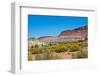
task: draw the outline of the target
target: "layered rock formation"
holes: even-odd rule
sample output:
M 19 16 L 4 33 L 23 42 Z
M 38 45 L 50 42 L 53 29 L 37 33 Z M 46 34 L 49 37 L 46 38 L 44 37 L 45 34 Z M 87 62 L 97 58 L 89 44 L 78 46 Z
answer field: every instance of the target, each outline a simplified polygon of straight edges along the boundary
M 74 41 L 83 40 L 87 39 L 88 33 L 88 26 L 86 26 L 88 25 L 84 26 L 70 30 L 66 30 L 61 32 L 58 36 L 52 37 L 54 36 L 44 36 L 39 38 L 38 37 L 39 41 L 46 42 L 61 42 Z

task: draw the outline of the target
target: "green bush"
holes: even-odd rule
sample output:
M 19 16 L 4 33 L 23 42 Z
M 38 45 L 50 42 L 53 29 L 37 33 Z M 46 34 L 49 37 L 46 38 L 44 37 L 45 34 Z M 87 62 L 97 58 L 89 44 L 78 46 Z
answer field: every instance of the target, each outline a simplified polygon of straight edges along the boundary
M 68 51 L 68 48 L 64 45 L 60 45 L 56 47 L 54 51 L 54 52 L 61 53 L 59 52 L 64 52 Z
M 78 50 L 80 50 L 80 46 L 77 44 L 68 44 L 67 47 L 69 48 L 70 52 L 80 51 Z

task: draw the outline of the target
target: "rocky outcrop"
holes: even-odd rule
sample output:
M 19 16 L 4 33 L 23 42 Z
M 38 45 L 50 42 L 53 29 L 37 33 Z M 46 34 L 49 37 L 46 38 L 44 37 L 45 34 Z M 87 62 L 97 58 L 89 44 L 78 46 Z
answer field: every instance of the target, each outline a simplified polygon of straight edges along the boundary
M 44 36 L 39 38 L 38 37 L 39 41 L 46 42 L 61 42 L 74 41 L 82 40 L 87 39 L 88 33 L 88 26 L 86 26 L 88 25 L 84 26 L 70 30 L 66 30 L 61 32 L 58 36 L 52 37 L 54 36 Z
M 76 28 L 72 30 L 66 30 L 62 32 L 61 32 L 59 36 L 82 36 L 83 38 L 87 38 L 88 26 L 81 26 L 83 27 Z

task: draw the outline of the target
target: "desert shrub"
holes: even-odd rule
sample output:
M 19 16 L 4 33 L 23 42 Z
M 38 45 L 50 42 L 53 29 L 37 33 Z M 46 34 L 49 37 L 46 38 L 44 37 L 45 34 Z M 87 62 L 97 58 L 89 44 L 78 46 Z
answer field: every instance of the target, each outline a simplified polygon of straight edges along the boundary
M 28 57 L 28 61 L 32 61 L 33 60 L 32 55 L 29 55 Z
M 50 52 L 46 51 L 46 52 L 42 54 L 38 54 L 36 55 L 35 60 L 51 60 L 56 59 L 60 59 L 60 57 Z
M 78 50 L 80 50 L 80 46 L 77 44 L 68 44 L 67 47 L 69 48 L 70 52 L 80 51 Z
M 34 46 L 31 46 L 31 48 L 34 48 Z
M 31 54 L 37 54 L 42 53 L 42 52 L 41 48 L 32 48 L 29 50 L 33 53 Z
M 77 58 L 88 58 L 88 51 L 79 51 L 77 54 Z
M 38 54 L 35 56 L 35 60 L 45 60 L 44 57 L 44 55 L 42 54 Z
M 36 44 L 34 47 L 37 48 L 40 46 Z
M 80 42 L 77 44 L 81 47 L 87 47 L 88 46 L 88 42 L 86 41 L 82 41 L 84 42 Z
M 72 53 L 72 58 L 75 59 L 84 58 L 88 58 L 88 51 L 86 50 L 80 50 L 82 51 L 78 51 L 74 53 Z
M 88 42 L 86 41 L 84 42 L 83 43 L 83 47 L 87 47 L 88 46 Z
M 28 53 L 28 59 L 30 62 L 33 58 L 32 59 L 32 54 L 29 50 Z
M 72 57 L 73 59 L 77 59 L 78 58 L 77 53 L 77 52 L 73 53 L 72 52 Z
M 64 45 L 61 45 L 57 46 L 54 50 L 54 52 L 60 53 L 61 52 L 65 52 L 69 49 Z
M 51 46 L 54 44 L 50 43 L 47 45 Z

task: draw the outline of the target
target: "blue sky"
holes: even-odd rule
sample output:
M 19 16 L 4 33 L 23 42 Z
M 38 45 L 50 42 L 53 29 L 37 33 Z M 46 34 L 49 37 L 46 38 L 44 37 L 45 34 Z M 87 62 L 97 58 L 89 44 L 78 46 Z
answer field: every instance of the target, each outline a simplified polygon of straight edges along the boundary
M 37 37 L 46 36 L 56 36 L 60 34 L 60 32 L 64 31 L 65 30 L 70 30 L 81 26 L 88 25 L 88 17 L 80 17 L 76 16 L 78 17 L 74 16 L 52 16 L 48 15 L 50 16 L 44 15 L 28 15 L 28 32 L 29 38 L 32 37 L 39 38 Z

